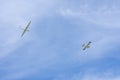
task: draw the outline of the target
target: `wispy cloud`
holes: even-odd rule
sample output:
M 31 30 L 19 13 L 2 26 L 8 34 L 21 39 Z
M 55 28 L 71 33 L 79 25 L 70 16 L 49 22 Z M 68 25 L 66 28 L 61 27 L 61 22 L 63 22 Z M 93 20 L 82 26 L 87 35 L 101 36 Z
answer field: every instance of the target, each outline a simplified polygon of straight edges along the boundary
M 102 26 L 110 28 L 110 27 L 112 28 L 114 27 L 119 28 L 120 24 L 119 25 L 119 20 L 120 19 L 116 18 L 120 16 L 120 9 L 118 5 L 115 5 L 118 3 L 113 3 L 110 7 L 110 4 L 108 3 L 104 4 L 106 3 L 102 4 L 104 3 L 98 3 L 102 5 L 103 6 L 90 4 L 95 2 L 96 1 L 91 1 L 91 3 L 87 2 L 83 4 L 79 4 L 81 5 L 76 7 L 78 9 L 71 8 L 69 7 L 65 8 L 67 7 L 60 9 L 60 11 L 63 16 L 67 16 L 76 17 L 77 19 L 79 18 L 87 21 L 90 22 L 100 25 L 102 25 Z
M 97 80 L 104 80 L 106 79 L 115 80 L 119 79 L 119 76 L 114 76 L 109 78 L 109 73 L 108 72 L 104 73 L 108 75 L 102 75 L 102 73 L 96 74 L 87 73 L 87 72 L 83 75 L 81 75 L 81 73 L 74 74 L 74 70 L 71 74 L 71 76 L 67 75 L 60 75 L 60 76 L 57 74 L 64 74 L 69 72 L 70 71 L 72 72 L 71 68 L 73 67 L 77 67 L 96 60 L 104 58 L 111 55 L 110 51 L 114 51 L 115 48 L 118 47 L 120 37 L 119 36 L 119 30 L 118 30 L 112 26 L 113 25 L 117 25 L 116 27 L 119 29 L 120 24 L 114 21 L 116 16 L 119 15 L 119 10 L 117 6 L 113 6 L 109 8 L 108 6 L 98 7 L 95 9 L 92 8 L 96 6 L 91 6 L 89 3 L 85 4 L 79 6 L 79 3 L 75 4 L 71 2 L 69 6 L 69 2 L 64 0 L 57 2 L 59 1 L 51 0 L 35 0 L 34 2 L 31 0 L 23 0 L 19 1 L 16 1 L 0 2 L 3 3 L 0 8 L 1 12 L 0 21 L 1 25 L 0 29 L 2 34 L 0 34 L 1 39 L 0 41 L 2 45 L 0 47 L 1 47 L 0 51 L 2 51 L 0 57 L 7 56 L 10 52 L 14 53 L 4 59 L 6 60 L 0 63 L 4 66 L 0 66 L 0 69 L 4 71 L 6 75 L 2 76 L 2 80 L 7 79 L 18 79 L 26 77 L 34 77 L 33 75 L 37 74 L 41 74 L 42 76 L 37 76 L 40 78 L 43 76 L 57 76 L 54 80 L 90 80 L 88 79 Z M 33 28 L 32 29 L 28 35 L 24 37 L 22 38 L 19 37 L 21 33 L 17 26 L 21 25 L 22 26 L 26 24 L 29 20 L 32 20 L 32 23 L 30 29 Z M 83 52 L 81 44 L 88 42 L 89 40 L 92 41 L 91 47 L 87 50 Z M 27 44 L 26 42 L 31 42 Z M 120 20 L 117 17 L 118 21 Z M 113 21 L 113 23 L 110 22 Z M 7 62 L 7 67 L 6 65 Z
M 67 76 L 69 75 L 62 75 L 62 74 L 57 76 L 57 77 L 52 80 L 119 80 L 120 79 L 120 75 L 114 75 L 113 70 L 112 72 L 108 71 L 106 73 L 106 71 L 102 73 L 96 72 L 98 73 L 94 72 L 96 73 L 89 73 L 91 72 L 83 73 L 82 75 L 82 72 L 73 74 L 71 77 L 71 75 Z

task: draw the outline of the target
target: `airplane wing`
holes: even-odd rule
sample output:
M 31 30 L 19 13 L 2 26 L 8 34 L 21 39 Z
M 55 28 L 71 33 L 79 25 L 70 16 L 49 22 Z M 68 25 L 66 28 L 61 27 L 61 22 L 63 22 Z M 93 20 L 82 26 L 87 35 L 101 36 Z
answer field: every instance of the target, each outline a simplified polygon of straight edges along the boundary
M 87 47 L 86 46 L 82 49 L 85 50 L 86 50 Z
M 31 23 L 31 20 L 27 25 L 25 29 L 27 30 Z
M 86 50 L 87 48 L 91 48 L 90 47 L 88 44 L 84 46 L 83 50 Z
M 85 50 L 88 48 L 89 48 L 91 47 L 87 45 L 82 49 Z
M 89 41 L 88 44 L 89 45 L 93 42 Z
M 90 40 L 86 46 L 86 48 L 89 48 L 91 43 L 91 42 Z
M 21 36 L 21 37 L 25 34 L 26 30 L 24 30 Z
M 25 31 L 29 31 L 27 30 L 31 23 L 31 20 L 27 25 L 22 34 L 21 37 L 27 32 Z
M 93 42 L 89 41 L 86 46 L 85 44 L 82 45 L 83 49 L 84 50 L 85 50 L 91 46 L 89 45 Z

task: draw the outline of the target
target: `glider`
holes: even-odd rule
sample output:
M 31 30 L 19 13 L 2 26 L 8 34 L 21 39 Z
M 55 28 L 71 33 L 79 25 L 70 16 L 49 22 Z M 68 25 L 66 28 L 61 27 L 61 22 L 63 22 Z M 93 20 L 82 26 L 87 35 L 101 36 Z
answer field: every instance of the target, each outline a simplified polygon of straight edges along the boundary
M 31 20 L 27 25 L 22 33 L 21 37 L 23 37 L 23 36 L 26 32 L 27 30 L 28 32 L 28 29 L 31 23 Z
M 83 49 L 84 50 L 85 50 L 91 46 L 89 45 L 93 42 L 89 41 L 86 45 L 84 44 L 82 45 Z

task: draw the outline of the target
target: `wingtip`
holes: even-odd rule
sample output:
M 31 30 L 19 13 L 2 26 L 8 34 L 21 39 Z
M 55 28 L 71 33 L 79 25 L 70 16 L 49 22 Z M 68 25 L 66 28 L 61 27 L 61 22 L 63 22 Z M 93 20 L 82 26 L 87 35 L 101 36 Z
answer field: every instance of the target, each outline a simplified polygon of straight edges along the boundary
M 84 50 L 85 50 L 85 48 L 81 49 Z
M 89 43 L 92 43 L 90 40 Z

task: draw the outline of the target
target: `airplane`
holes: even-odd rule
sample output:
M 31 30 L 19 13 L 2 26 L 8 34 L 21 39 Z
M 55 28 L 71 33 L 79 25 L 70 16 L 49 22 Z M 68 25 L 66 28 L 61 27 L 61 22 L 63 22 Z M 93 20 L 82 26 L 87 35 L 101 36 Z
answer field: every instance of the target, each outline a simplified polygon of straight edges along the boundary
M 84 50 L 85 50 L 91 46 L 89 45 L 93 42 L 89 41 L 86 45 L 84 44 L 82 45 L 83 49 Z
M 30 31 L 28 29 L 31 23 L 31 21 L 29 21 L 29 22 L 22 33 L 21 37 L 23 37 L 23 35 L 27 32 L 25 31 Z

